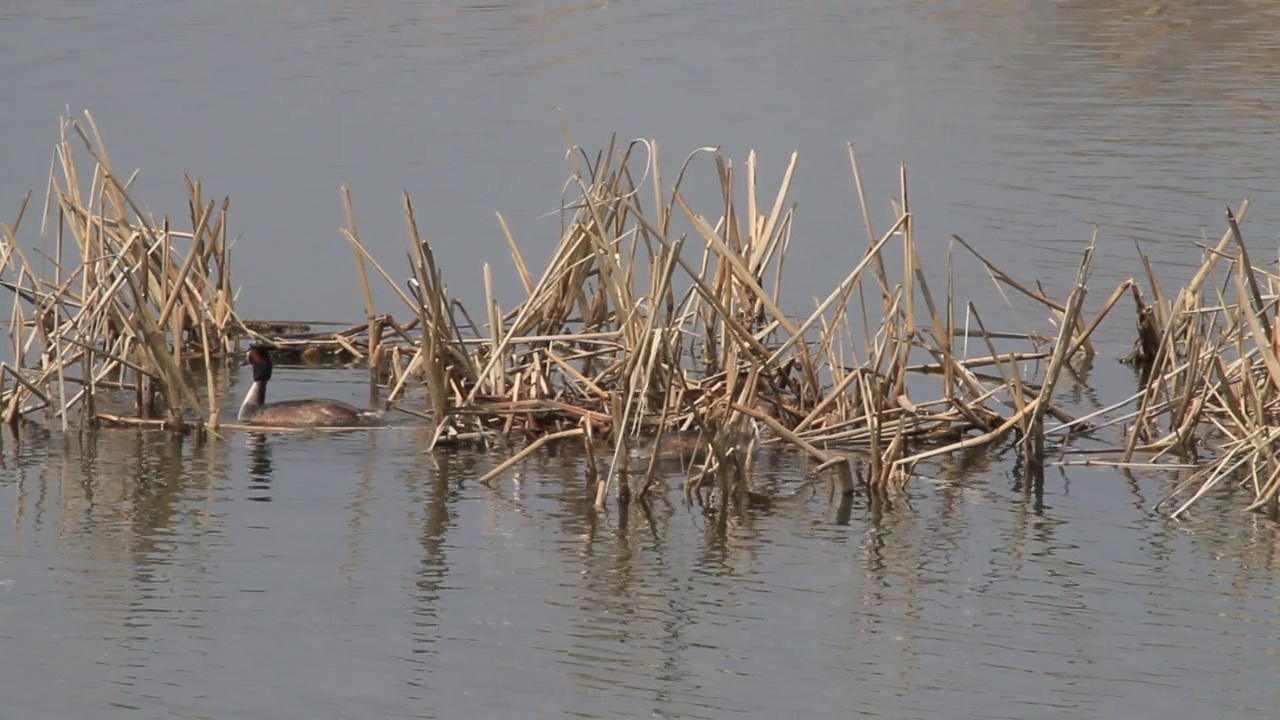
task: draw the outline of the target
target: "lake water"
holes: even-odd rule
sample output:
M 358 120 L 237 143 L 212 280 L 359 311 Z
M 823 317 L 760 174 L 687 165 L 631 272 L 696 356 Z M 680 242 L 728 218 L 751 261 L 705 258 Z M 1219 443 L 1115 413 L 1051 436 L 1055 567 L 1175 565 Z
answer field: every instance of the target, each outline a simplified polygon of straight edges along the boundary
M 1280 713 L 1276 525 L 1238 513 L 1240 499 L 1223 490 L 1179 523 L 1149 511 L 1174 479 L 1089 470 L 1051 471 L 1042 494 L 1024 493 L 1005 458 L 979 455 L 930 464 L 894 507 L 832 506 L 792 456 L 763 456 L 757 479 L 779 499 L 718 524 L 671 493 L 627 512 L 594 513 L 576 458 L 541 456 L 489 489 L 474 481 L 502 455 L 426 450 L 422 431 L 400 427 L 338 436 L 236 434 L 212 444 L 132 432 L 4 435 L 0 462 L 0 718 L 735 717 L 1254 717 Z M 352 187 L 365 243 L 393 267 L 407 248 L 399 192 L 408 189 L 457 295 L 476 301 L 482 261 L 514 280 L 495 211 L 506 215 L 532 262 L 554 246 L 566 164 L 561 112 L 577 143 L 594 153 L 612 133 L 659 140 L 668 172 L 696 147 L 718 144 L 738 164 L 757 149 L 766 186 L 776 185 L 790 151 L 800 151 L 789 305 L 841 279 L 866 243 L 843 143 L 855 142 L 881 230 L 905 160 L 926 264 L 940 273 L 950 232 L 974 241 L 1017 275 L 1063 289 L 1095 224 L 1101 226 L 1094 303 L 1122 278 L 1139 275 L 1136 239 L 1173 282 L 1199 261 L 1198 241 L 1221 235 L 1225 206 L 1253 200 L 1245 232 L 1268 260 L 1280 227 L 1280 145 L 1272 141 L 1280 81 L 1280 7 L 1265 2 L 891 2 L 565 1 L 220 4 L 16 2 L 0 5 L 1 218 L 10 218 L 27 188 L 42 192 L 61 112 L 92 110 L 119 170 L 142 169 L 136 196 L 153 211 L 185 216 L 184 171 L 231 198 L 241 312 L 248 317 L 357 319 L 362 313 L 338 189 Z M 276 396 L 364 397 L 363 373 L 281 369 Z M 1122 355 L 1132 337 L 1130 309 L 1103 328 L 1104 356 Z M 970 262 L 959 295 L 998 299 Z M 995 307 L 1001 322 L 1042 329 L 1044 317 Z M 1121 393 L 1133 380 L 1101 361 L 1099 383 Z M 22 237 L 38 245 L 30 218 Z

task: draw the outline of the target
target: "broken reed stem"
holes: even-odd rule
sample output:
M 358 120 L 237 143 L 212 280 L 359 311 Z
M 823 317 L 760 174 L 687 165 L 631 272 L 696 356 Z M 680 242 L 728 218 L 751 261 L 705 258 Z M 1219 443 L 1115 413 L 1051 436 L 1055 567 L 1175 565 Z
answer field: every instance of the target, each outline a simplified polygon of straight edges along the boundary
M 218 430 L 220 422 L 220 411 L 216 402 L 216 387 L 214 375 L 214 366 L 209 348 L 207 326 L 204 322 L 200 326 L 202 341 L 202 349 L 206 373 L 207 395 L 210 400 L 211 409 L 207 426 L 214 431 Z
M 365 254 L 361 243 L 354 209 L 349 188 L 344 184 L 341 189 L 347 224 L 346 234 L 353 246 L 357 273 L 361 288 L 370 339 L 368 349 L 369 362 L 371 377 L 376 381 L 381 355 L 378 343 L 380 330 L 365 262 Z
M 507 460 L 492 469 L 480 478 L 479 482 L 488 485 L 492 479 L 532 454 L 550 442 L 560 439 L 585 435 L 585 431 L 581 427 L 545 435 L 540 437 Z
M 1077 272 L 1075 285 L 1067 303 L 1054 353 L 1050 361 L 1040 393 L 1031 403 L 1032 408 L 1023 445 L 1023 456 L 1033 477 L 1040 478 L 1043 472 L 1045 435 L 1044 428 L 1044 416 L 1052 400 L 1052 394 L 1073 344 L 1071 340 L 1083 307 L 1083 302 L 1087 292 L 1087 282 L 1097 237 L 1095 232 L 1094 240 L 1085 252 Z M 1082 338 L 1077 342 L 1083 342 L 1086 338 Z

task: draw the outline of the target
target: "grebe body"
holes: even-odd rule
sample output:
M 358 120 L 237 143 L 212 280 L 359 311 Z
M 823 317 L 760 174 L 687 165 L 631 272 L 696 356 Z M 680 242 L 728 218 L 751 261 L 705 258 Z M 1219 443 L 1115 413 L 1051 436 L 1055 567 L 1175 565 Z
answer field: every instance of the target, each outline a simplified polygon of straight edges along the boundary
M 248 350 L 248 361 L 253 369 L 253 382 L 241 405 L 238 416 L 239 421 L 250 424 L 283 427 L 329 427 L 380 425 L 381 419 L 379 413 L 364 411 L 344 402 L 328 399 L 303 399 L 266 403 L 266 386 L 272 375 L 273 366 L 270 353 L 271 347 L 256 345 Z

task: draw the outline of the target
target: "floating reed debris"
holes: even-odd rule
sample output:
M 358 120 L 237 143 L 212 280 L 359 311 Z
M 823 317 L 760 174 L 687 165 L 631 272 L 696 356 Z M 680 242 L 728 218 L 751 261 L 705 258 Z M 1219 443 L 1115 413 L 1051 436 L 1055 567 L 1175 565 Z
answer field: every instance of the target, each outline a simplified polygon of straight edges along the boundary
M 0 364 L 6 422 L 44 410 L 66 429 L 72 407 L 113 422 L 182 424 L 184 412 L 204 421 L 199 385 L 207 402 L 216 392 L 210 369 L 246 336 L 304 360 L 338 357 L 367 364 L 392 405 L 432 421 L 432 445 L 462 439 L 526 438 L 527 445 L 483 477 L 486 483 L 548 443 L 584 443 L 597 506 L 613 491 L 621 502 L 652 487 L 655 461 L 636 479 L 627 472 L 628 447 L 669 431 L 698 439 L 698 460 L 685 492 L 711 490 L 728 506 L 751 496 L 751 449 L 760 441 L 795 449 L 831 475 L 832 490 L 889 492 L 909 481 L 917 463 L 954 451 L 1017 441 L 1028 477 L 1038 482 L 1046 462 L 1104 464 L 1138 467 L 1197 467 L 1160 505 L 1177 500 L 1176 516 L 1224 480 L 1250 490 L 1249 509 L 1277 512 L 1280 460 L 1272 449 L 1280 434 L 1280 315 L 1274 311 L 1280 275 L 1252 264 L 1240 225 L 1248 205 L 1227 214 L 1227 229 L 1189 285 L 1168 298 L 1144 254 L 1145 284 L 1131 277 L 1118 284 L 1095 311 L 1086 312 L 1096 235 L 1084 252 L 1069 296 L 1062 302 L 1011 276 L 957 235 L 948 254 L 944 291 L 938 294 L 920 260 L 904 166 L 889 226 L 874 229 L 854 148 L 847 149 L 867 236 L 845 276 L 804 315 L 784 313 L 781 300 L 795 216 L 790 190 L 799 159 L 792 154 L 777 184 L 765 188 L 754 152 L 739 167 L 707 147 L 686 156 L 673 177 L 663 172 L 657 142 L 635 142 L 589 155 L 569 140 L 573 170 L 558 243 L 539 275 L 503 217 L 498 216 L 522 290 L 514 303 L 498 294 L 492 266 L 481 267 L 485 307 L 473 314 L 453 295 L 406 192 L 407 270 L 388 272 L 361 242 L 352 195 L 343 187 L 344 237 L 353 251 L 365 308 L 361 323 L 315 331 L 312 323 L 242 321 L 235 312 L 226 224 L 228 202 L 205 200 L 200 184 L 188 180 L 190 233 L 142 214 L 113 168 L 90 115 L 86 125 L 64 119 L 49 186 L 46 220 L 54 219 L 56 248 L 34 265 L 16 239 L 28 202 L 0 238 L 0 283 L 15 293 L 10 326 L 13 361 Z M 1129 292 L 1139 321 L 1132 362 L 1143 368 L 1139 391 L 1124 401 L 1077 419 L 1054 400 L 1063 373 L 1077 375 L 1094 360 L 1093 333 Z M 966 249 L 999 285 L 1043 307 L 1053 326 L 1017 333 L 989 329 L 972 303 L 956 308 L 953 250 Z M 699 213 L 685 192 L 691 168 L 704 162 L 715 170 L 713 212 Z M 132 389 L 138 418 L 96 412 L 96 392 Z M 407 324 L 376 310 L 370 285 L 381 277 L 410 312 Z M 74 158 L 82 144 L 93 170 L 81 173 Z M 405 395 L 420 387 L 427 408 L 411 407 Z M 206 368 L 202 380 L 193 380 L 192 359 Z

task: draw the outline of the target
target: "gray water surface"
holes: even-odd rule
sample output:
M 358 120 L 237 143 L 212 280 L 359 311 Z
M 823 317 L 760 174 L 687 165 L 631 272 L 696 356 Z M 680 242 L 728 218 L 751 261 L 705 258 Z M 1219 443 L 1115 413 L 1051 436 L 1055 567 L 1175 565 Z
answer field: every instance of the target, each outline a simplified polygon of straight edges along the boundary
M 66 436 L 29 427 L 0 454 L 0 718 L 739 717 L 1253 717 L 1279 714 L 1276 526 L 1238 513 L 1242 499 L 1223 488 L 1179 523 L 1149 511 L 1176 478 L 1078 469 L 1049 475 L 1043 495 L 1022 490 L 1006 457 L 974 456 L 929 464 L 892 508 L 833 505 L 794 456 L 763 456 L 757 482 L 778 499 L 718 525 L 672 491 L 628 512 L 591 510 L 580 459 L 539 455 L 489 489 L 475 480 L 504 457 L 473 451 L 425 452 L 426 434 L 405 424 L 373 432 L 322 436 L 233 434 L 208 444 L 125 430 Z M 352 187 L 365 243 L 394 269 L 407 247 L 399 192 L 409 190 L 455 294 L 478 306 L 482 262 L 493 263 L 507 307 L 520 299 L 494 212 L 503 212 L 535 266 L 555 245 L 566 164 L 561 112 L 577 143 L 594 154 L 611 134 L 658 139 L 668 172 L 696 147 L 716 145 L 740 166 L 755 148 L 770 194 L 792 149 L 800 152 L 787 304 L 802 309 L 845 275 L 865 244 L 844 143 L 855 142 L 881 231 L 905 160 L 925 263 L 940 274 L 950 232 L 971 239 L 1014 274 L 1062 291 L 1095 224 L 1101 228 L 1092 307 L 1122 278 L 1141 275 L 1132 240 L 1137 239 L 1173 284 L 1200 260 L 1196 242 L 1221 234 L 1224 207 L 1253 199 L 1245 229 L 1264 261 L 1277 240 L 1280 152 L 1273 128 L 1280 87 L 1280 8 L 1266 2 L 903 2 L 611 1 L 279 3 L 15 2 L 0 4 L 0 216 L 6 223 L 29 187 L 42 193 L 60 113 L 92 110 L 120 171 L 142 170 L 135 195 L 151 210 L 185 216 L 184 171 L 231 198 L 239 308 L 246 317 L 356 319 L 362 312 L 338 189 Z M 1103 326 L 1098 394 L 1082 393 L 1080 405 L 1094 408 L 1129 394 L 1134 380 L 1109 363 L 1133 339 L 1129 314 Z M 274 395 L 363 398 L 363 372 L 282 369 Z M 1005 308 L 971 261 L 957 271 L 960 299 L 996 300 L 983 317 L 1010 329 L 1044 329 L 1037 309 Z M 691 195 L 714 191 L 712 167 L 695 169 Z M 229 412 L 247 380 L 242 370 L 224 401 Z M 379 309 L 403 313 L 380 288 Z M 31 217 L 22 239 L 39 245 Z
M 494 212 L 504 212 L 530 261 L 539 266 L 558 237 L 561 188 L 568 174 L 560 112 L 578 144 L 594 155 L 610 137 L 657 139 L 670 172 L 696 147 L 717 146 L 741 166 L 754 148 L 771 194 L 793 149 L 800 152 L 790 303 L 808 308 L 810 295 L 839 281 L 866 244 L 844 142 L 857 144 L 879 229 L 891 221 L 889 199 L 898 195 L 898 163 L 908 163 L 919 243 L 942 250 L 952 232 L 978 242 L 1021 275 L 1064 284 L 1095 224 L 1102 225 L 1102 283 L 1141 273 L 1130 239 L 1140 240 L 1170 271 L 1198 263 L 1202 227 L 1219 236 L 1225 207 L 1249 195 L 1256 204 L 1247 231 L 1269 246 L 1277 236 L 1279 145 L 1272 140 L 1273 110 L 1280 92 L 1280 8 L 1266 2 L 1120 2 L 1100 0 L 1025 4 L 996 0 L 890 2 L 823 0 L 789 3 L 665 0 L 580 2 L 543 0 L 518 3 L 426 2 L 227 4 L 12 2 L 0 9 L 0 101 L 6 109 L 0 196 L 13 209 L 26 188 L 43 189 L 60 112 L 94 112 L 121 173 L 140 168 L 137 196 L 149 209 L 186 217 L 185 172 L 202 179 L 209 193 L 230 194 L 241 310 L 250 317 L 357 319 L 363 310 L 349 247 L 337 230 L 344 223 L 339 186 L 352 187 L 365 243 L 392 268 L 401 266 L 407 244 L 400 193 L 409 190 L 454 292 L 474 306 L 482 297 L 480 263 L 489 260 L 501 280 L 517 280 Z M 704 161 L 688 187 L 715 208 L 713 166 Z M 391 293 L 380 289 L 381 306 L 397 311 Z
M 1206 520 L 1177 524 L 1147 512 L 1161 481 L 1126 482 L 1111 473 L 1079 473 L 1049 480 L 1042 500 L 1021 493 L 1003 473 L 967 474 L 967 482 L 916 481 L 906 503 L 875 513 L 860 499 L 844 512 L 827 504 L 826 492 L 799 491 L 795 460 L 762 458 L 760 480 L 780 490 L 775 505 L 717 523 L 682 505 L 675 491 L 625 515 L 596 516 L 585 498 L 580 464 L 544 457 L 490 490 L 473 481 L 497 459 L 468 452 L 423 453 L 423 437 L 401 429 L 333 436 L 240 436 L 210 447 L 128 432 L 106 432 L 88 445 L 33 439 L 6 451 L 0 503 L 10 514 L 0 552 L 0 639 L 5 711 L 11 717 L 218 717 L 332 718 L 501 716 L 656 717 L 1251 717 L 1276 713 L 1277 567 L 1274 526 L 1231 519 L 1227 501 L 1212 504 Z

